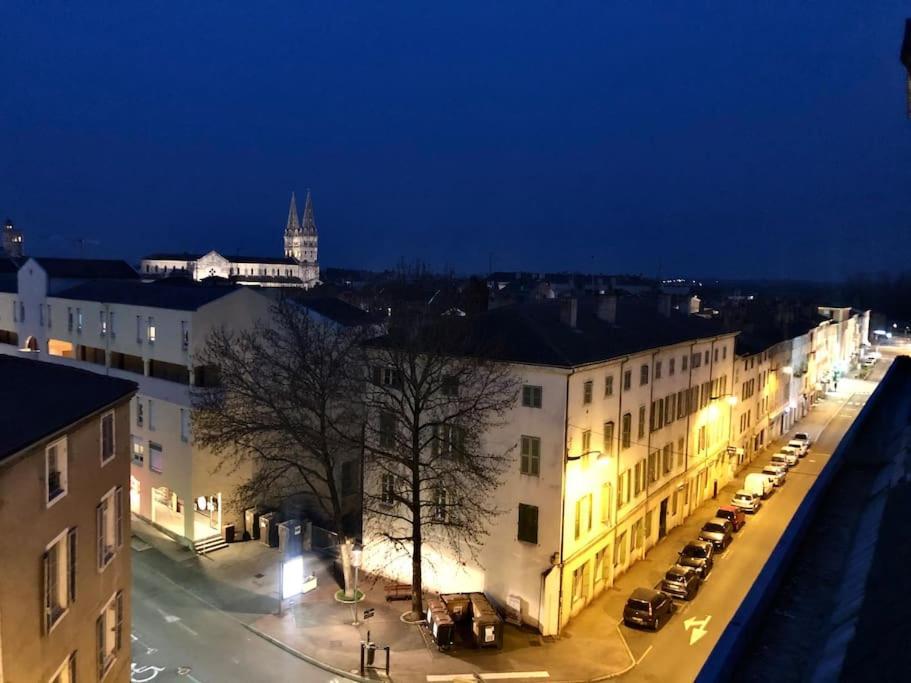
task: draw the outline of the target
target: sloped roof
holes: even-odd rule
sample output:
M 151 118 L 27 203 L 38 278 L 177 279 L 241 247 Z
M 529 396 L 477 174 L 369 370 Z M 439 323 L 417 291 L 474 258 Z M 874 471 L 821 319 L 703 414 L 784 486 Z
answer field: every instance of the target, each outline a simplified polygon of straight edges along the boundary
M 288 257 L 251 256 L 237 255 L 223 255 L 225 259 L 233 263 L 265 264 L 286 265 L 296 265 L 299 263 L 296 259 Z
M 15 429 L 0 429 L 0 462 L 34 443 L 136 391 L 138 385 L 134 382 L 110 377 L 85 370 L 14 356 L 0 355 L 0 414 L 7 425 L 15 425 Z
M 60 258 L 52 257 L 32 257 L 46 272 L 49 277 L 62 278 L 76 278 L 83 279 L 98 278 L 121 279 L 138 279 L 139 275 L 126 261 L 120 260 Z
M 162 260 L 185 261 L 189 262 L 198 260 L 203 255 L 198 253 L 184 252 L 179 253 L 175 252 L 171 253 L 167 252 L 160 252 L 158 253 L 153 253 L 142 257 L 142 260 Z
M 300 305 L 340 325 L 347 327 L 352 327 L 360 325 L 368 325 L 375 322 L 373 316 L 359 308 L 337 298 L 331 297 L 310 297 L 299 300 Z
M 195 310 L 206 304 L 239 290 L 241 287 L 232 285 L 220 286 L 209 286 L 201 284 L 173 284 L 162 286 L 156 283 L 128 282 L 114 282 L 101 280 L 83 283 L 67 289 L 55 295 L 59 298 L 144 306 L 167 309 L 182 310 Z

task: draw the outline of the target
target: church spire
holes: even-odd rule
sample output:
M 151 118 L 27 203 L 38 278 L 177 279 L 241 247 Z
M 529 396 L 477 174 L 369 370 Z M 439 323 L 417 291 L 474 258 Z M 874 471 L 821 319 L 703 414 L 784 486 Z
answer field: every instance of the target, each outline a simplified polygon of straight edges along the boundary
M 317 229 L 313 213 L 311 194 L 309 188 L 308 188 L 306 196 L 304 212 L 301 221 L 301 228 L 304 234 L 313 235 L 317 235 Z
M 298 232 L 300 229 L 300 225 L 297 212 L 295 195 L 293 191 L 292 194 L 286 228 L 286 233 Z M 309 200 L 309 194 L 308 196 L 308 202 Z

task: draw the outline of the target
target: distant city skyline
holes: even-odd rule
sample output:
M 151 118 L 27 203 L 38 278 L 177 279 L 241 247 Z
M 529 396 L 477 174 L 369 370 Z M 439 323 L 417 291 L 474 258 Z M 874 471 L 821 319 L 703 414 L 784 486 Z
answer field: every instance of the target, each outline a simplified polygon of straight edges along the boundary
M 0 219 L 9 216 L 25 234 L 27 253 L 137 259 L 154 251 L 210 251 L 264 255 L 280 253 L 289 197 L 312 188 L 323 266 L 392 268 L 402 259 L 471 274 L 497 270 L 628 272 L 652 276 L 841 278 L 856 272 L 904 269 L 911 246 L 911 128 L 905 116 L 905 74 L 898 56 L 907 8 L 898 3 L 803 3 L 782 7 L 696 2 L 428 6 L 424 4 L 258 6 L 202 2 L 176 9 L 159 6 L 92 7 L 13 1 L 0 8 L 4 37 L 0 66 L 6 77 L 0 141 L 5 169 L 0 189 Z

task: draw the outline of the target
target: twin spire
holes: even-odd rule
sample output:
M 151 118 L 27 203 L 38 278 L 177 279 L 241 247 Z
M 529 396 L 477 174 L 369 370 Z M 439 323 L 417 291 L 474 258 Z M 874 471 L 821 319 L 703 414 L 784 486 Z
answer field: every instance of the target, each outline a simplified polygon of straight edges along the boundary
M 306 195 L 304 211 L 300 221 L 298 217 L 295 194 L 292 192 L 288 218 L 286 228 L 286 233 L 301 233 L 307 235 L 317 235 L 317 229 L 313 213 L 311 194 L 309 188 Z

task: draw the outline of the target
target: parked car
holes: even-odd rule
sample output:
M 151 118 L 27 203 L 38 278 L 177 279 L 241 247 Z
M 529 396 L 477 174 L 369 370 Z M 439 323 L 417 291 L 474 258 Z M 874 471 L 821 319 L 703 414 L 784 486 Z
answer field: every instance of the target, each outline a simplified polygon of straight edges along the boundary
M 623 622 L 629 626 L 641 626 L 657 630 L 669 620 L 673 612 L 673 603 L 670 597 L 662 592 L 647 588 L 636 588 L 626 602 L 623 613 Z
M 787 477 L 787 467 L 779 464 L 768 464 L 763 468 L 762 473 L 765 474 L 776 487 L 784 484 Z
M 789 457 L 788 455 L 784 453 L 779 452 L 772 455 L 771 460 L 774 463 L 783 465 L 789 468 L 795 466 L 797 461 L 797 457 L 793 455 Z
M 867 368 L 871 368 L 875 365 L 876 361 L 876 359 L 871 357 L 867 357 L 863 362 L 863 366 Z
M 688 601 L 693 599 L 698 592 L 702 582 L 702 579 L 699 573 L 695 568 L 686 566 L 674 565 L 666 573 L 661 585 L 662 592 L 669 594 L 674 597 Z
M 752 493 L 763 499 L 768 497 L 773 492 L 774 486 L 769 480 L 767 476 L 761 473 L 750 473 L 745 477 L 743 489 Z
M 806 445 L 808 451 L 812 443 L 812 441 L 809 436 L 807 432 L 798 432 L 793 435 L 792 440 L 803 441 Z
M 731 505 L 719 507 L 716 511 L 716 517 L 728 520 L 732 525 L 734 532 L 738 531 L 746 524 L 746 519 L 743 510 Z
M 801 440 L 795 439 L 791 439 L 786 447 L 795 449 L 797 453 L 800 458 L 805 457 L 808 451 L 808 447 L 807 443 Z
M 761 505 L 760 496 L 750 491 L 741 489 L 737 491 L 732 498 L 731 504 L 749 513 L 754 514 L 760 509 Z
M 733 541 L 733 527 L 730 521 L 723 518 L 715 517 L 704 524 L 699 534 L 699 539 L 711 542 L 717 550 L 724 550 Z
M 688 542 L 678 554 L 677 564 L 683 566 L 691 567 L 697 570 L 704 581 L 713 568 L 714 556 L 714 547 L 711 542 L 700 540 Z
M 797 464 L 799 462 L 799 458 L 802 457 L 800 450 L 792 446 L 788 445 L 781 448 L 779 452 L 784 454 L 788 459 L 789 464 L 793 462 L 792 466 Z

